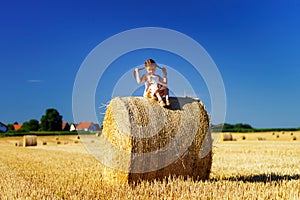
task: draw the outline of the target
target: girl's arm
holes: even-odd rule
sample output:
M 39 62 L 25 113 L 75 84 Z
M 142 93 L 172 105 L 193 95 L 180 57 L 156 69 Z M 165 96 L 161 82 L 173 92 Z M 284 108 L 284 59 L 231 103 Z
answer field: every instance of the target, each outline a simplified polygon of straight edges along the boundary
M 167 85 L 168 84 L 167 77 L 167 72 L 165 67 L 161 68 L 162 67 L 158 67 L 163 71 L 164 78 L 162 79 L 159 75 L 159 81 L 164 84 Z
M 145 76 L 144 74 L 141 78 L 140 75 L 139 71 L 144 69 L 144 67 L 141 68 L 135 68 L 134 73 L 134 77 L 135 77 L 138 84 L 141 84 L 144 80 L 145 82 Z

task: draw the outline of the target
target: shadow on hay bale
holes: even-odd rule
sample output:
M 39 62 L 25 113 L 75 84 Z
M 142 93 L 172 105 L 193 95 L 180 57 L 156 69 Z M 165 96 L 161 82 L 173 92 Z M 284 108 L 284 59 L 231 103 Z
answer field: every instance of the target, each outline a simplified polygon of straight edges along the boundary
M 209 178 L 212 161 L 212 141 L 209 126 L 209 117 L 202 103 L 198 100 L 186 97 L 178 98 L 172 97 L 170 100 L 171 106 L 168 108 L 163 108 L 155 101 L 141 97 L 117 97 L 112 100 L 108 106 L 105 114 L 102 133 L 99 140 L 102 141 L 101 148 L 101 153 L 98 158 L 103 165 L 102 175 L 104 181 L 111 183 L 132 183 L 144 180 L 163 179 L 170 176 L 178 176 L 189 177 L 199 180 L 204 180 Z
M 24 135 L 23 138 L 23 145 L 24 147 L 31 146 L 37 146 L 37 136 L 35 135 Z

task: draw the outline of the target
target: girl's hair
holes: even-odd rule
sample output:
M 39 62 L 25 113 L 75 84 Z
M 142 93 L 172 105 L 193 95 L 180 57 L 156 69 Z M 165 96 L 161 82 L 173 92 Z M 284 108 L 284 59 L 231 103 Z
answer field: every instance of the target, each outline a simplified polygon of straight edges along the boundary
M 145 62 L 145 67 L 149 66 L 153 64 L 156 66 L 157 66 L 155 61 L 152 59 L 147 59 Z

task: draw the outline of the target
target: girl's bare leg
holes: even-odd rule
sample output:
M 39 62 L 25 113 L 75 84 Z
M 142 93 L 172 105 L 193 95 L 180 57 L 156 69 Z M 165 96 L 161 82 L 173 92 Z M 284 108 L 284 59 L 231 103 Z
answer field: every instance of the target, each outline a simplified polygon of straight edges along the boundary
M 168 87 L 167 89 L 166 87 L 164 92 L 165 96 L 166 104 L 168 106 L 170 106 L 169 95 Z
M 166 101 L 166 105 L 169 106 L 170 106 L 169 97 L 169 95 L 166 95 L 165 97 Z
M 156 94 L 156 95 L 158 99 L 159 104 L 163 107 L 165 106 L 165 104 L 162 99 L 162 98 L 159 93 L 158 91 Z

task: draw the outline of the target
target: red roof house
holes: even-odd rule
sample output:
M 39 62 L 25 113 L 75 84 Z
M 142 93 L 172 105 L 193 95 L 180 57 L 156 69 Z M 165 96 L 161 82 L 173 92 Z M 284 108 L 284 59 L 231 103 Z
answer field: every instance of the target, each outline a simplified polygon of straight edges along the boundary
M 76 126 L 76 130 L 78 131 L 82 131 L 93 132 L 100 131 L 99 125 L 97 124 L 92 123 L 94 122 L 81 122 Z
M 19 130 L 22 126 L 22 124 L 13 124 L 14 129 L 15 131 Z

